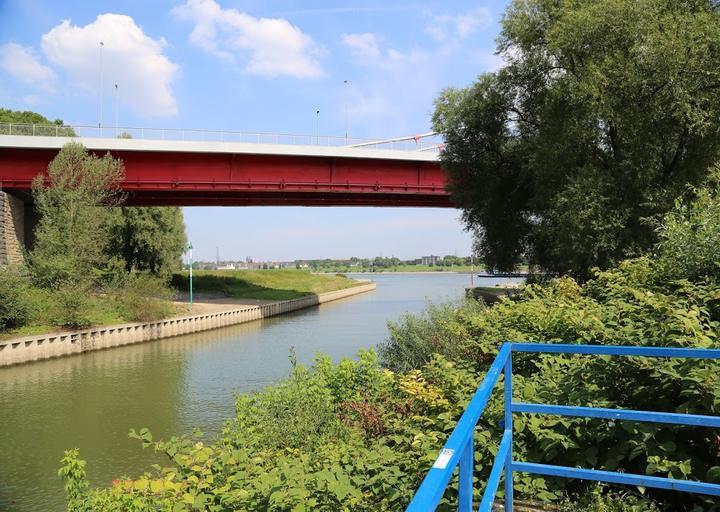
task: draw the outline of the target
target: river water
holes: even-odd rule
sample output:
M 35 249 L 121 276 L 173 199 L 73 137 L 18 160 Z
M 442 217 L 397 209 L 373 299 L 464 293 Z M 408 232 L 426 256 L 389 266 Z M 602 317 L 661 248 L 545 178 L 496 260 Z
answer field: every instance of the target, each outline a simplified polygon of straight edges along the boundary
M 289 374 L 289 354 L 292 346 L 300 362 L 309 365 L 317 352 L 327 353 L 335 359 L 354 356 L 359 348 L 369 348 L 387 338 L 387 320 L 398 320 L 405 312 L 420 313 L 429 301 L 438 302 L 460 298 L 469 282 L 467 274 L 438 273 L 434 274 L 359 274 L 352 277 L 375 280 L 378 286 L 376 291 L 281 316 L 202 333 L 0 369 L 0 511 L 59 511 L 65 509 L 61 480 L 56 476 L 63 450 L 76 446 L 87 463 L 92 485 L 106 485 L 117 476 L 137 474 L 157 460 L 155 454 L 127 436 L 131 428 L 149 427 L 156 438 L 190 432 L 196 427 L 209 434 L 217 432 L 224 420 L 234 415 L 233 394 L 257 390 Z M 484 279 L 482 285 L 493 285 L 497 280 Z

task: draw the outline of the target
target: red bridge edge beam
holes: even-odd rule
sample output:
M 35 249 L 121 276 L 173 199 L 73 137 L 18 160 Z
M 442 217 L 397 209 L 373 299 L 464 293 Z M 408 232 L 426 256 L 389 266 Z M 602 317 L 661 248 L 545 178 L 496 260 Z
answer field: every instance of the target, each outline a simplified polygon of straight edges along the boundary
M 324 206 L 453 207 L 445 187 L 445 175 L 438 162 L 340 157 L 155 151 L 112 151 L 111 155 L 124 161 L 126 177 L 120 188 L 127 193 L 127 205 L 138 206 Z M 0 153 L 0 187 L 4 190 L 28 191 L 33 178 L 44 171 L 57 153 L 57 149 L 1 148 Z

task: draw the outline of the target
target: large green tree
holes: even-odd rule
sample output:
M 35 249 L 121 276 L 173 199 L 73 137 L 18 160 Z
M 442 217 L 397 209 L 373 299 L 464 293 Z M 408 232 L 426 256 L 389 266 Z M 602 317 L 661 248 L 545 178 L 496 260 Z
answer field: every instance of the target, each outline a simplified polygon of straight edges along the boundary
M 182 209 L 174 207 L 125 207 L 114 210 L 110 222 L 111 239 L 108 249 L 108 255 L 121 257 L 125 262 L 127 270 L 147 271 L 163 278 L 169 278 L 171 272 L 179 269 L 181 265 L 181 256 L 187 243 Z
M 441 161 L 450 176 L 449 188 L 469 227 L 476 231 L 481 255 L 489 267 L 510 270 L 523 258 L 545 269 L 585 277 L 592 266 L 607 267 L 620 259 L 644 252 L 656 242 L 655 225 L 687 184 L 698 184 L 718 157 L 720 145 L 720 13 L 715 2 L 706 0 L 514 0 L 503 18 L 498 50 L 508 63 L 502 70 L 482 75 L 469 88 L 444 90 L 437 100 L 433 126 L 446 138 Z
M 109 206 L 117 205 L 121 198 L 119 185 L 124 175 L 124 165 L 109 154 L 101 158 L 87 152 L 83 145 L 72 143 L 64 146 L 48 166 L 47 175 L 38 175 L 33 183 L 33 197 L 40 217 L 35 233 L 36 238 L 34 250 L 28 256 L 33 277 L 38 285 L 56 289 L 78 287 L 91 281 L 95 270 L 102 267 L 107 259 L 105 251 L 109 241 L 109 235 L 107 227 Z

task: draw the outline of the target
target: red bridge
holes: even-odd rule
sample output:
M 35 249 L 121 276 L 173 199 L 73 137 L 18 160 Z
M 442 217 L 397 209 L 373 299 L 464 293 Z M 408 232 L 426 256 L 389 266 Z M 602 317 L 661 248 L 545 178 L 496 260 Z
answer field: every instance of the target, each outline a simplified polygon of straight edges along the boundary
M 44 171 L 63 144 L 75 140 L 97 154 L 109 153 L 124 161 L 126 176 L 121 188 L 128 194 L 127 204 L 138 206 L 375 206 L 398 207 L 453 207 L 445 188 L 445 177 L 434 152 L 372 148 L 369 143 L 354 146 L 328 147 L 318 145 L 268 144 L 228 142 L 194 142 L 174 140 L 153 140 L 81 137 L 77 138 L 15 135 L 0 135 L 0 189 L 22 198 L 30 189 L 33 178 Z

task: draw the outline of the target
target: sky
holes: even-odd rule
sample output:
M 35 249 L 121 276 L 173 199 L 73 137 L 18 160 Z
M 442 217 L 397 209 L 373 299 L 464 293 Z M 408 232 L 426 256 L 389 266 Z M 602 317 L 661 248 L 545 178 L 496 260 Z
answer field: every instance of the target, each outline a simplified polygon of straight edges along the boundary
M 0 0 L 0 107 L 33 111 L 73 125 L 98 125 L 102 109 L 103 125 L 275 132 L 342 136 L 347 128 L 350 137 L 379 138 L 412 135 L 429 131 L 434 99 L 443 88 L 468 86 L 478 74 L 498 69 L 504 61 L 493 52 L 505 1 L 289 1 L 272 0 L 70 1 Z M 289 260 L 295 259 L 394 256 L 405 259 L 430 254 L 469 255 L 471 240 L 455 210 L 418 208 L 336 208 L 266 207 L 204 208 L 184 208 L 187 231 L 197 260 L 214 260 L 218 249 L 222 259 Z

